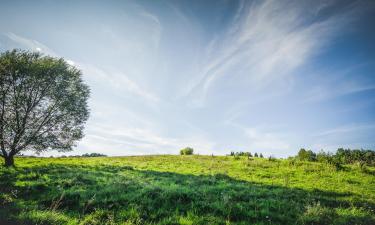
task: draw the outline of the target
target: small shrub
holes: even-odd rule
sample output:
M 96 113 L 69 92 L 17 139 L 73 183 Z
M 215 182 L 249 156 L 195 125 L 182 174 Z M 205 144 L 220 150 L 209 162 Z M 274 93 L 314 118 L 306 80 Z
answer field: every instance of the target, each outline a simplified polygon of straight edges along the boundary
M 72 219 L 65 215 L 64 214 L 49 210 L 43 211 L 33 210 L 35 211 L 23 212 L 18 216 L 19 220 L 24 222 L 26 224 L 50 225 L 77 224 L 77 221 L 74 219 Z
M 358 161 L 356 164 L 357 168 L 362 172 L 367 172 L 368 171 L 367 167 L 366 162 L 362 161 Z
M 192 149 L 194 148 L 188 147 L 185 148 L 180 150 L 180 155 L 193 155 L 194 150 Z
M 318 202 L 311 205 L 307 205 L 305 213 L 301 216 L 302 224 L 321 225 L 332 224 L 332 223 L 334 219 L 337 215 L 333 209 L 321 206 L 319 202 Z
M 109 213 L 111 212 L 100 210 L 98 210 L 94 212 L 85 217 L 83 221 L 81 221 L 80 225 L 114 225 L 115 223 L 113 214 Z
M 269 156 L 268 159 L 268 161 L 272 162 L 276 162 L 278 160 L 273 156 Z

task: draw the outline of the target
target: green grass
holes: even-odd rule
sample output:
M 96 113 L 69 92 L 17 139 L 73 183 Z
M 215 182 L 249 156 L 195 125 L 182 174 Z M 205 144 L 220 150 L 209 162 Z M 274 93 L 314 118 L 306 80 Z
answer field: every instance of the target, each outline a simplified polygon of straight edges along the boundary
M 134 157 L 82 158 L 16 158 L 17 168 L 0 168 L 0 224 L 158 224 L 367 224 L 375 224 L 375 168 L 369 167 L 364 170 L 354 165 L 347 165 L 340 171 L 326 164 L 283 160 L 270 161 L 257 158 L 250 161 L 246 158 L 199 156 L 140 156 Z

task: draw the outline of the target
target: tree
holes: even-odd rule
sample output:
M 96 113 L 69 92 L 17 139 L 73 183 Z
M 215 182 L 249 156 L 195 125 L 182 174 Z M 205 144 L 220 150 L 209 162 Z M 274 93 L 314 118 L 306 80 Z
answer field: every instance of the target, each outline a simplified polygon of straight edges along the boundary
M 185 148 L 180 150 L 180 155 L 192 155 L 194 150 L 192 149 L 194 148 L 188 147 Z
M 54 58 L 37 53 L 19 50 L 14 50 L 5 52 L 0 54 L 0 146 L 3 157 L 5 161 L 5 166 L 10 166 L 14 165 L 14 156 L 25 150 L 30 150 L 38 153 L 49 150 L 70 151 L 77 141 L 83 137 L 83 125 L 87 121 L 89 114 L 87 102 L 89 95 L 89 87 L 83 83 L 81 71 L 70 65 L 63 58 Z
M 263 154 L 261 152 L 259 156 L 260 158 L 264 158 Z
M 254 157 L 258 157 L 258 154 L 256 153 L 254 153 Z
M 301 148 L 298 153 L 298 159 L 299 159 L 303 161 L 316 161 L 316 154 L 310 150 L 306 150 L 303 148 Z

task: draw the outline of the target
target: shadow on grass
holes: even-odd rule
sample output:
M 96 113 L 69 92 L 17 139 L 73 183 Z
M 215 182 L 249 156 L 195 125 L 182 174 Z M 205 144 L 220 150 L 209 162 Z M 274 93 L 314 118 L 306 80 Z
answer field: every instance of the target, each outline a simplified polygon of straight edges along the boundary
M 373 204 L 349 193 L 328 192 L 319 190 L 307 191 L 302 189 L 248 182 L 234 179 L 224 174 L 208 175 L 196 175 L 146 170 L 137 170 L 127 166 L 108 166 L 102 165 L 90 166 L 64 165 L 53 164 L 46 166 L 0 170 L 0 219 L 0 224 L 7 224 L 18 220 L 20 224 L 64 224 L 74 219 L 85 224 L 109 224 L 126 221 L 130 224 L 223 224 L 227 223 L 238 224 L 375 224 L 374 217 L 368 214 L 375 208 Z M 66 216 L 60 221 L 51 221 L 40 216 L 40 212 L 57 212 Z

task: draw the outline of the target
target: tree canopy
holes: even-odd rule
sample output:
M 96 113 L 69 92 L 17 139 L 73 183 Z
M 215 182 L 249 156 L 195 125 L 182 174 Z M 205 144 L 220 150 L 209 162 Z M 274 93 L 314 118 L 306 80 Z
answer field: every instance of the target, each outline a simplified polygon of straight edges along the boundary
M 89 89 L 82 79 L 82 74 L 80 70 L 70 65 L 62 58 L 55 58 L 38 53 L 19 50 L 14 50 L 1 53 L 0 58 L 0 140 L 1 156 L 4 157 L 6 166 L 10 166 L 14 164 L 13 157 L 22 151 L 27 150 L 33 151 L 37 153 L 50 150 L 67 151 L 71 150 L 77 140 L 82 139 L 84 124 L 89 116 L 88 104 L 87 103 L 89 96 Z

